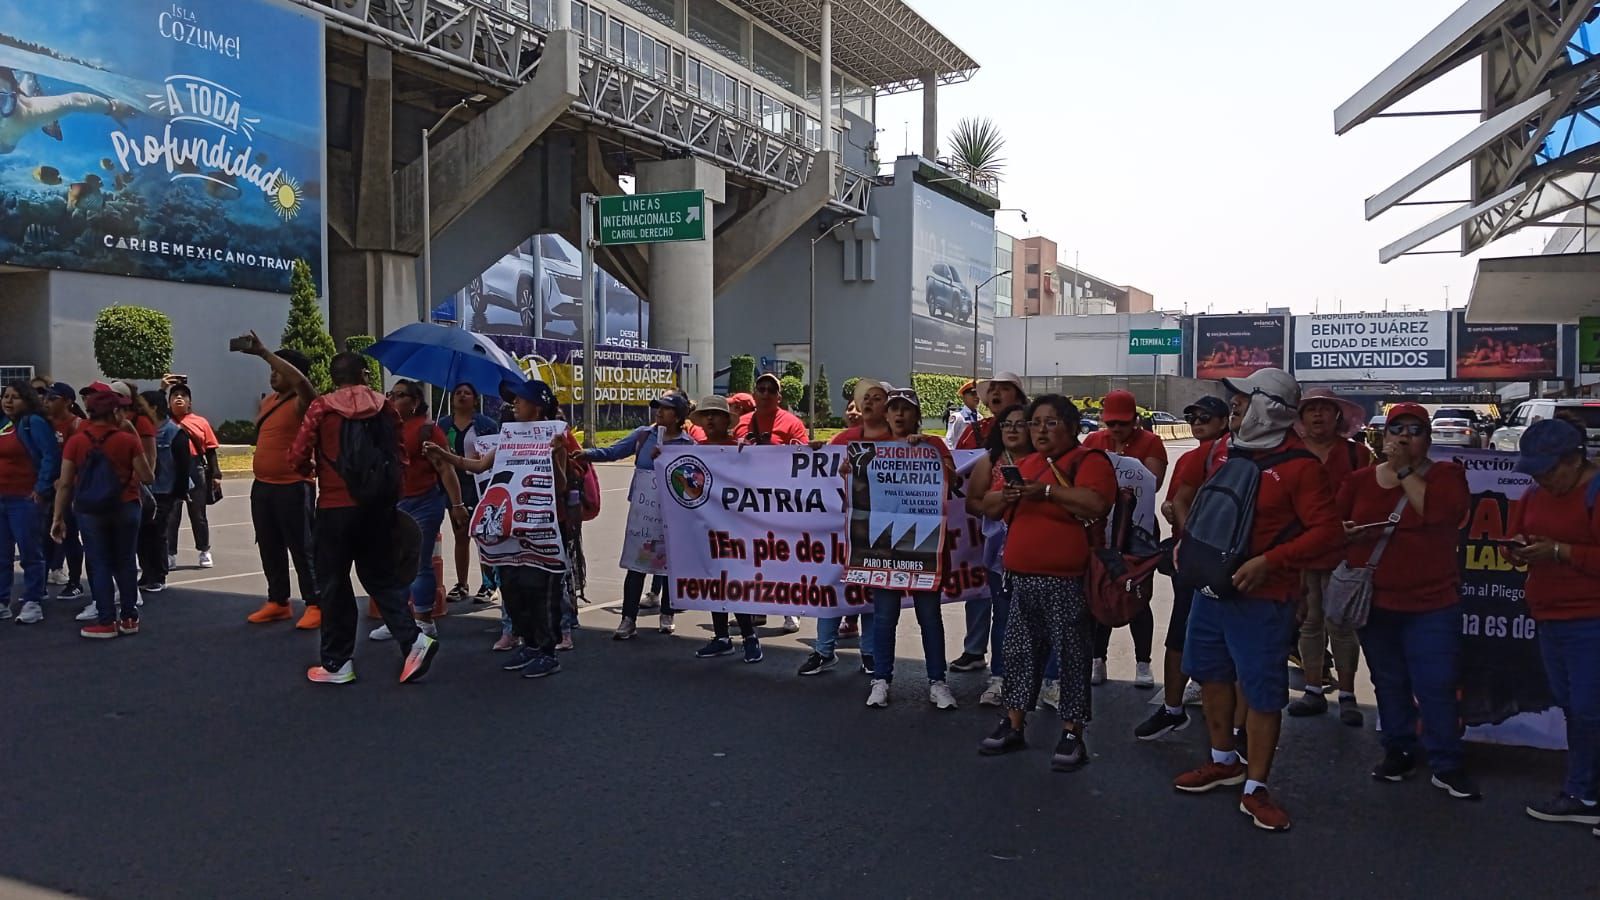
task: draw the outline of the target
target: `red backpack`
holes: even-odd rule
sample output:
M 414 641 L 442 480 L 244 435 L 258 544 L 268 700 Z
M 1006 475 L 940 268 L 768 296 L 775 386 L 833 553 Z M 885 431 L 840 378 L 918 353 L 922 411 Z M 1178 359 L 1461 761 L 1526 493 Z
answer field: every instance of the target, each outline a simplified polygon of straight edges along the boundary
M 1119 487 L 1111 508 L 1105 517 L 1085 523 L 1090 547 L 1085 583 L 1085 591 L 1091 615 L 1098 623 L 1113 628 L 1127 625 L 1150 605 L 1153 592 L 1153 579 L 1165 555 L 1159 546 L 1148 546 L 1145 540 L 1135 541 L 1133 518 L 1137 502 L 1136 494 L 1131 487 Z M 1080 456 L 1065 477 L 1051 467 L 1059 483 L 1070 488 L 1078 466 L 1084 457 Z M 1110 522 L 1110 546 L 1107 545 L 1106 520 Z

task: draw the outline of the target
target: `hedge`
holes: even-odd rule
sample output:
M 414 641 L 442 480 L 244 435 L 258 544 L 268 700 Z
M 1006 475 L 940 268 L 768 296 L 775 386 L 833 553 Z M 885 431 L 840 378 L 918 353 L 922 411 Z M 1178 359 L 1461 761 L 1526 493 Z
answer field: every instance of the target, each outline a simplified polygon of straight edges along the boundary
M 780 392 L 784 403 L 787 408 L 798 413 L 801 409 L 801 402 L 805 393 L 805 384 L 799 377 L 785 375 L 780 378 Z
M 114 305 L 101 309 L 96 319 L 93 340 L 96 361 L 102 373 L 109 378 L 135 380 L 158 379 L 172 370 L 173 346 L 171 318 L 157 310 L 136 306 Z
M 747 354 L 731 357 L 728 387 L 729 395 L 740 393 L 753 393 L 754 387 L 756 363 L 754 357 Z
M 960 403 L 959 390 L 970 378 L 958 375 L 917 373 L 912 375 L 912 387 L 917 391 L 924 418 L 939 418 L 945 416 L 947 408 Z
M 223 444 L 252 445 L 256 443 L 257 429 L 256 424 L 253 420 L 240 419 L 224 421 L 215 431 L 219 442 Z

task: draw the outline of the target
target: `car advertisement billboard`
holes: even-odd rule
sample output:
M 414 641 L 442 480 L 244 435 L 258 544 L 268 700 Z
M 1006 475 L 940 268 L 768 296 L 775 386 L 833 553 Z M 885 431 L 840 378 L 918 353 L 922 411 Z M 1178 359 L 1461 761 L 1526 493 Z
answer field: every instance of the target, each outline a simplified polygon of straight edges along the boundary
M 991 374 L 993 363 L 994 284 L 988 283 L 993 271 L 995 238 L 992 216 L 919 184 L 914 188 L 913 241 L 911 284 L 912 339 L 911 358 L 913 372 L 972 375 L 974 367 L 973 346 L 976 326 L 978 374 Z M 984 285 L 980 296 L 974 296 L 978 285 Z
M 1521 381 L 1559 377 L 1558 352 L 1558 327 L 1553 324 L 1467 324 L 1464 311 L 1457 311 L 1454 315 L 1454 377 L 1463 380 L 1488 381 L 1508 380 Z
M 1195 329 L 1195 378 L 1214 380 L 1244 377 L 1262 368 L 1284 368 L 1287 339 L 1286 317 L 1279 315 L 1223 315 L 1197 317 Z
M 1294 316 L 1292 372 L 1299 381 L 1439 380 L 1449 377 L 1449 315 L 1446 311 L 1380 312 Z
M 46 3 L 0 3 L 0 263 L 132 276 L 287 293 L 294 260 L 306 260 L 320 284 L 324 238 L 324 42 L 321 16 L 270 0 L 131 0 L 56 0 Z
M 683 354 L 658 350 L 608 346 L 596 348 L 595 362 L 597 414 L 603 429 L 633 427 L 646 421 L 649 402 L 679 384 Z M 517 359 L 530 376 L 544 381 L 552 387 L 560 404 L 568 409 L 568 420 L 576 421 L 583 402 L 583 351 L 581 342 L 492 333 L 491 340 Z

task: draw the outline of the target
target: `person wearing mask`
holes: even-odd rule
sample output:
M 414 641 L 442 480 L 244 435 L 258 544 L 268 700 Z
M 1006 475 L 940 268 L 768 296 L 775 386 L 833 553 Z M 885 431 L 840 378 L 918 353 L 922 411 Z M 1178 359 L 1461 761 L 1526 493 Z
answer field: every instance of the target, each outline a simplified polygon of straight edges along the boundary
M 1561 419 L 1546 419 L 1530 425 L 1520 438 L 1517 470 L 1532 477 L 1536 485 L 1511 507 L 1508 525 L 1511 558 L 1528 566 L 1524 599 L 1537 627 L 1539 646 L 1554 702 L 1565 715 L 1567 744 L 1566 775 L 1562 788 L 1549 799 L 1529 804 L 1525 811 L 1536 820 L 1590 825 L 1600 837 L 1600 697 L 1600 595 L 1594 587 L 1600 572 L 1600 486 L 1595 483 L 1600 471 L 1586 455 L 1586 433 Z
M 1229 447 L 1230 458 L 1245 457 L 1274 462 L 1260 474 L 1254 503 L 1249 555 L 1231 578 L 1236 597 L 1222 600 L 1198 589 L 1193 596 L 1184 653 L 1184 671 L 1202 684 L 1202 701 L 1210 739 L 1210 760 L 1174 780 L 1176 790 L 1200 794 L 1224 786 L 1245 784 L 1239 808 L 1264 830 L 1285 831 L 1292 825 L 1289 815 L 1270 795 L 1267 785 L 1281 729 L 1283 708 L 1288 702 L 1287 660 L 1303 570 L 1344 539 L 1325 469 L 1294 432 L 1301 390 L 1291 375 L 1281 369 L 1264 368 L 1243 379 L 1224 379 L 1236 423 Z M 1233 747 L 1237 682 L 1246 704 L 1247 766 Z
M 49 496 L 44 498 L 47 520 L 42 524 L 48 568 L 47 583 L 62 586 L 57 599 L 68 600 L 83 597 L 82 577 L 84 554 L 75 516 L 69 506 L 66 512 L 66 530 L 64 540 L 57 541 L 49 534 L 51 523 L 48 519 L 54 511 L 54 485 Z M 76 402 L 77 392 L 65 382 L 53 382 L 49 388 L 45 401 L 45 413 L 56 435 L 58 447 L 63 450 L 66 442 L 76 431 L 85 418 Z M 92 617 L 80 614 L 79 621 L 95 621 L 98 617 L 97 610 Z
M 455 385 L 451 393 L 450 410 L 439 418 L 438 424 L 446 439 L 444 446 L 456 455 L 470 459 L 477 455 L 473 445 L 477 438 L 497 435 L 500 429 L 495 421 L 479 411 L 480 398 L 477 390 L 470 383 Z M 453 526 L 455 583 L 447 595 L 448 602 L 459 602 L 466 599 L 469 592 L 468 575 L 472 549 L 472 541 L 465 525 L 458 527 Z M 480 586 L 473 598 L 475 603 L 486 604 L 493 601 L 496 592 L 494 567 L 480 566 Z M 476 480 L 470 472 L 457 471 L 461 502 L 470 510 L 476 507 L 478 499 Z
M 1090 670 L 1093 632 L 1084 583 L 1091 543 L 1090 528 L 1100 528 L 1119 491 L 1115 468 L 1105 454 L 1079 444 L 1080 412 L 1071 400 L 1058 394 L 1034 399 L 1026 411 L 1034 452 L 1018 462 L 1019 479 L 985 496 L 984 513 L 1004 517 L 1009 521 L 1003 560 L 1011 585 L 1011 608 L 1005 629 L 1003 697 L 1006 713 L 994 731 L 979 744 L 982 755 L 999 755 L 1025 749 L 1025 717 L 1038 701 L 1047 659 L 1053 651 L 1061 662 L 1060 692 L 1057 707 L 1063 725 L 1051 763 L 1052 771 L 1073 772 L 1089 762 L 1083 731 L 1091 716 Z
M 410 587 L 411 612 L 419 628 L 431 637 L 437 637 L 437 628 L 433 620 L 433 607 L 439 585 L 433 570 L 433 556 L 446 512 L 454 525 L 467 523 L 468 511 L 460 499 L 457 471 L 441 459 L 432 461 L 423 451 L 424 444 L 445 445 L 445 435 L 428 413 L 427 399 L 422 384 L 406 379 L 398 379 L 386 396 L 400 415 L 402 423 L 401 443 L 406 463 L 399 508 L 416 522 L 420 535 L 418 570 Z M 367 636 L 374 641 L 393 640 L 393 635 L 386 625 L 380 625 Z
M 501 667 L 507 671 L 520 671 L 524 678 L 542 678 L 562 671 L 556 653 L 562 612 L 564 572 L 523 565 L 499 566 L 501 599 L 521 644 L 511 659 Z M 503 381 L 499 393 L 512 399 L 508 404 L 516 422 L 535 422 L 549 420 L 557 410 L 556 396 L 545 382 L 532 380 L 520 382 Z M 496 451 L 476 458 L 463 457 L 433 441 L 422 446 L 429 458 L 456 469 L 477 475 L 494 468 Z M 566 497 L 569 481 L 569 456 L 576 446 L 568 431 L 566 440 L 557 440 L 551 449 L 555 497 Z M 558 528 L 565 529 L 578 510 L 563 503 L 558 510 Z
M 879 708 L 887 706 L 894 673 L 896 631 L 904 598 L 909 594 L 921 634 L 929 687 L 929 702 L 941 710 L 957 708 L 957 703 L 945 680 L 947 666 L 944 650 L 944 632 L 941 611 L 941 590 L 909 591 L 875 587 L 870 590 L 873 604 L 872 653 L 875 664 L 866 705 Z M 943 459 L 943 490 L 947 497 L 955 470 L 950 451 L 940 438 L 921 434 L 922 411 L 919 397 L 913 389 L 901 388 L 888 392 L 886 417 L 890 430 L 889 440 L 914 446 L 924 443 L 931 444 Z M 848 479 L 852 469 L 848 458 L 840 465 L 840 474 Z
M 717 396 L 708 396 L 701 400 L 691 418 L 702 430 L 705 436 L 701 443 L 713 446 L 735 446 L 739 443 L 732 435 L 733 418 L 731 408 L 726 400 Z M 713 638 L 695 653 L 697 658 L 711 658 L 733 654 L 734 650 L 729 631 L 729 613 L 714 611 L 711 615 L 713 627 Z M 733 616 L 737 621 L 742 641 L 744 662 L 752 664 L 762 662 L 763 655 L 752 614 L 738 613 Z
M 986 446 L 998 411 L 1017 405 L 1027 406 L 1028 401 L 1022 386 L 1022 377 L 1012 372 L 999 372 L 989 379 L 978 383 L 977 392 L 991 413 L 990 417 L 981 419 L 971 428 L 965 430 L 954 448 L 975 450 Z
M 1431 429 L 1429 413 L 1417 403 L 1403 403 L 1390 407 L 1385 427 L 1385 463 L 1359 470 L 1344 480 L 1335 501 L 1349 542 L 1343 561 L 1350 568 L 1373 566 L 1371 611 L 1358 636 L 1366 653 L 1383 728 L 1380 736 L 1385 755 L 1371 773 L 1379 781 L 1399 782 L 1415 771 L 1419 744 L 1426 751 L 1432 784 L 1458 799 L 1476 799 L 1481 795 L 1464 768 L 1457 694 L 1461 653 L 1461 612 L 1458 555 L 1460 528 L 1470 512 L 1471 498 L 1464 468 L 1451 460 L 1430 461 Z M 1397 510 L 1400 518 L 1392 528 L 1369 526 L 1391 520 Z
M 1324 693 L 1324 668 L 1330 641 L 1339 694 L 1338 703 L 1340 720 L 1349 727 L 1360 727 L 1365 721 L 1353 694 L 1361 647 L 1354 630 L 1326 622 L 1322 600 L 1333 569 L 1346 554 L 1341 550 L 1325 556 L 1303 575 L 1306 610 L 1299 634 L 1298 652 L 1304 677 L 1304 695 L 1289 704 L 1288 715 L 1299 717 L 1324 714 L 1329 705 Z M 1300 402 L 1298 429 L 1307 449 L 1319 457 L 1328 471 L 1330 486 L 1336 495 L 1354 474 L 1376 462 L 1366 443 L 1351 437 L 1359 432 L 1365 416 L 1359 405 L 1339 397 L 1326 387 L 1306 390 Z
M 963 433 L 977 423 L 980 417 L 978 413 L 979 399 L 975 381 L 969 381 L 962 385 L 958 393 L 960 404 L 949 413 L 945 443 L 952 448 L 958 444 Z
M 41 524 L 45 516 L 42 500 L 50 496 L 60 470 L 61 450 L 36 392 L 25 384 L 6 385 L 0 393 L 0 549 L 9 559 L 14 553 L 23 573 L 22 603 L 16 617 L 19 624 L 36 624 L 44 619 L 43 604 L 46 592 L 46 565 Z M 12 617 L 11 604 L 12 577 L 8 574 L 0 588 L 0 621 Z
M 142 578 L 138 586 L 142 592 L 157 593 L 165 590 L 167 574 L 167 527 L 169 521 L 186 497 L 187 473 L 190 467 L 189 444 L 185 434 L 170 418 L 166 395 L 159 390 L 141 392 L 141 397 L 151 409 L 155 428 L 156 453 L 153 479 L 150 488 L 155 504 L 154 514 L 139 533 L 137 553 Z
M 1153 476 L 1155 490 L 1164 482 L 1168 459 L 1164 441 L 1140 424 L 1135 396 L 1127 390 L 1115 390 L 1103 397 L 1101 414 L 1103 429 L 1090 434 L 1083 439 L 1084 446 L 1136 460 Z M 1154 685 L 1152 667 L 1154 620 L 1151 610 L 1146 605 L 1129 625 L 1135 646 L 1136 662 L 1135 687 L 1151 689 Z M 1091 674 L 1091 685 L 1100 685 L 1106 681 L 1108 649 L 1113 629 L 1096 623 L 1094 657 Z
M 267 596 L 261 607 L 246 617 L 249 623 L 260 624 L 291 620 L 289 564 L 292 559 L 305 609 L 294 628 L 309 631 L 320 628 L 321 620 L 313 561 L 310 554 L 312 513 L 316 503 L 313 479 L 290 465 L 289 451 L 316 393 L 307 375 L 310 361 L 299 351 L 287 347 L 272 353 L 253 331 L 242 338 L 243 348 L 237 351 L 260 359 L 269 366 L 269 393 L 262 398 L 256 417 L 256 448 L 252 463 L 254 479 L 250 495 L 251 520 L 267 585 Z
M 828 442 L 831 446 L 846 446 L 857 441 L 889 441 L 894 437 L 887 420 L 887 400 L 892 387 L 884 382 L 863 378 L 856 382 L 854 403 L 862 411 L 861 425 L 843 430 Z M 797 671 L 799 676 L 815 676 L 837 665 L 836 649 L 839 638 L 845 635 L 843 617 L 817 617 L 816 622 L 817 633 L 812 652 Z M 873 675 L 875 666 L 871 636 L 874 628 L 872 611 L 860 613 L 858 633 L 865 636 L 860 644 L 862 674 Z
M 655 424 L 641 426 L 610 447 L 577 451 L 576 458 L 592 462 L 612 462 L 634 457 L 636 474 L 653 472 L 659 446 L 693 444 L 696 440 L 684 430 L 688 407 L 687 399 L 680 392 L 668 392 L 650 403 L 655 419 Z M 629 569 L 625 577 L 622 618 L 612 638 L 621 641 L 632 639 L 637 632 L 636 621 L 648 572 Z M 661 609 L 658 631 L 664 635 L 675 631 L 674 618 L 669 591 L 663 591 L 660 599 Z M 623 559 L 622 564 L 625 569 L 630 561 Z
M 764 373 L 756 379 L 753 410 L 740 418 L 734 432 L 734 437 L 743 443 L 755 445 L 788 445 L 807 444 L 810 438 L 804 423 L 797 415 L 781 407 L 781 383 L 778 377 L 770 373 Z
M 974 466 L 967 482 L 966 508 L 969 513 L 982 519 L 985 538 L 984 561 L 990 589 L 992 630 L 991 644 L 993 660 L 987 685 L 979 700 L 981 706 L 999 706 L 1003 704 L 1004 639 L 1010 606 L 1010 590 L 1003 563 L 1007 524 L 1004 514 L 1007 508 L 1004 496 L 1007 472 L 1018 467 L 1021 460 L 1033 452 L 1025 407 L 1014 406 L 998 412 L 985 454 Z
M 154 476 L 136 432 L 124 413 L 132 403 L 119 393 L 107 390 L 93 392 L 85 400 L 91 418 L 65 444 L 51 532 L 56 541 L 66 540 L 66 508 L 76 505 L 78 522 L 84 536 L 91 593 L 97 608 L 97 619 L 79 629 L 84 638 L 103 639 L 140 633 L 135 547 L 140 516 L 139 485 L 150 482 Z
M 315 683 L 346 684 L 355 681 L 353 660 L 359 615 L 350 576 L 352 566 L 398 644 L 402 660 L 399 683 L 412 683 L 424 677 L 438 651 L 438 640 L 419 628 L 408 610 L 408 589 L 420 541 L 414 521 L 397 511 L 405 459 L 400 439 L 402 424 L 394 405 L 367 385 L 368 367 L 364 356 L 348 351 L 334 355 L 329 367 L 334 389 L 311 403 L 289 452 L 296 470 L 317 476 L 317 505 L 314 524 L 317 595 L 321 603 L 320 664 L 307 668 L 307 679 Z M 343 433 L 347 427 L 365 433 L 361 459 L 344 460 Z M 368 472 L 360 486 L 361 501 L 353 494 L 344 472 Z
M 194 465 L 192 472 L 192 486 L 186 503 L 189 520 L 194 536 L 200 568 L 210 568 L 214 565 L 210 551 L 210 532 L 208 518 L 208 504 L 212 493 L 221 490 L 221 472 L 217 457 L 218 442 L 210 423 L 193 410 L 193 393 L 186 380 L 179 381 L 169 375 L 168 404 L 173 421 L 183 428 L 190 440 Z M 174 516 L 168 527 L 169 568 L 175 567 L 181 516 Z

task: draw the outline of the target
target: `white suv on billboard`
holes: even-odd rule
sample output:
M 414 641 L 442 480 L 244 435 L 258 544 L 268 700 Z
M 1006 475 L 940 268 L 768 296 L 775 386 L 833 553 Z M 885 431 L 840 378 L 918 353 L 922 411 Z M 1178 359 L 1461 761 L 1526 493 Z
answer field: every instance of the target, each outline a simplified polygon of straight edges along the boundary
M 1537 399 L 1527 401 L 1518 406 L 1504 426 L 1496 430 L 1491 437 L 1490 449 L 1517 453 L 1522 434 L 1528 426 L 1543 419 L 1564 418 L 1582 426 L 1586 432 L 1588 445 L 1592 449 L 1600 445 L 1600 400 L 1568 400 Z

